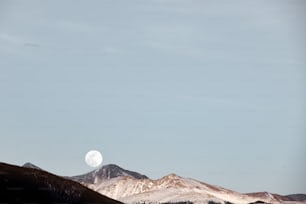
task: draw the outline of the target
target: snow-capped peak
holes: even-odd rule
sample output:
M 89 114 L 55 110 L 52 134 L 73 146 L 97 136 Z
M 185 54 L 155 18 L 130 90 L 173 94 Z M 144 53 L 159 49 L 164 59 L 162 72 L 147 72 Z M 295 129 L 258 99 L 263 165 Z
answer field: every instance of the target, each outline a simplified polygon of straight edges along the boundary
M 122 168 L 114 164 L 108 164 L 86 174 L 71 177 L 71 179 L 82 183 L 98 183 L 99 181 L 103 181 L 108 180 L 114 178 L 120 177 L 127 176 L 131 177 L 135 179 L 147 179 L 148 177 L 144 175 L 140 174 L 136 172 L 130 171 Z
M 173 173 L 172 173 L 170 174 L 169 174 L 161 178 L 162 179 L 179 179 L 183 178 Z

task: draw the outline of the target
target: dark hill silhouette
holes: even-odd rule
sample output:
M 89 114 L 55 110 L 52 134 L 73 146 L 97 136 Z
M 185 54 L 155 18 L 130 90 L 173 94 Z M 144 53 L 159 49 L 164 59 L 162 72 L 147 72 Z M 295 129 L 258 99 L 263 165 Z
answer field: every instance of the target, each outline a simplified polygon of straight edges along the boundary
M 88 203 L 93 204 L 119 204 L 121 203 L 93 191 L 76 182 L 66 179 L 38 169 L 28 168 L 2 163 L 0 163 L 0 203 L 42 203 L 46 204 L 57 203 L 84 204 Z

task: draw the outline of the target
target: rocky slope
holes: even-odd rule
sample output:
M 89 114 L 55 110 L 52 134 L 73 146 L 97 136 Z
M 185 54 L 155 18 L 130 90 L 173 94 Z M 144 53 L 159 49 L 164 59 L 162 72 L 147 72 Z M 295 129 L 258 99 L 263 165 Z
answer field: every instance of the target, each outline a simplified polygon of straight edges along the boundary
M 121 201 L 127 203 L 138 203 L 143 202 L 150 203 L 158 202 L 162 203 L 167 202 L 176 202 L 189 201 L 195 203 L 207 203 L 211 201 L 218 203 L 223 203 L 227 202 L 236 203 L 248 203 L 255 202 L 259 200 L 268 203 L 280 203 L 278 199 L 252 196 L 246 195 L 216 186 L 211 185 L 191 179 L 180 177 L 174 174 L 171 174 L 160 179 L 155 180 L 147 179 L 137 179 L 127 176 L 114 178 L 106 181 L 89 184 L 84 184 L 88 187 L 100 193 Z
M 233 203 L 254 203 L 258 202 L 269 203 L 298 203 L 295 201 L 289 197 L 276 194 L 271 194 L 267 192 L 252 193 L 248 194 L 243 194 L 217 186 L 212 185 L 188 178 L 183 178 L 174 174 L 168 175 L 160 179 L 154 180 L 150 179 L 143 175 L 135 172 L 125 170 L 115 165 L 108 165 L 87 174 L 75 177 L 72 177 L 72 179 L 79 181 L 86 186 L 100 193 L 121 201 L 127 203 L 169 203 L 182 202 L 186 201 L 196 203 L 224 203 L 228 202 Z

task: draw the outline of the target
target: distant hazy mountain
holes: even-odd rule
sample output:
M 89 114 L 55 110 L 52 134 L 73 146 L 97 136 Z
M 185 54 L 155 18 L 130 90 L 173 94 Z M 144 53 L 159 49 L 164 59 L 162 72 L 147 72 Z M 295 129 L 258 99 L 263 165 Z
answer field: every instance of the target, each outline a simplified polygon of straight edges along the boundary
M 118 177 L 127 176 L 131 177 L 135 179 L 148 179 L 148 177 L 144 175 L 132 171 L 126 170 L 118 166 L 113 164 L 108 164 L 110 165 L 106 165 L 100 168 L 85 174 L 77 176 L 69 177 L 73 180 L 83 183 L 91 184 L 107 180 Z
M 0 163 L 0 203 L 42 203 L 46 204 L 57 203 L 74 203 L 72 204 L 91 203 L 117 204 L 121 203 L 112 199 L 111 199 L 91 190 L 76 182 L 62 178 L 41 170 L 35 168 L 31 165 L 29 167 L 20 167 L 3 163 Z
M 29 162 L 28 162 L 23 165 L 21 166 L 23 167 L 35 169 L 42 170 L 42 169 L 35 165 Z
M 306 201 L 306 195 L 304 194 L 290 194 L 292 195 L 288 195 L 286 196 L 295 201 Z
M 269 200 L 274 199 L 278 201 L 295 201 L 295 200 L 290 198 L 290 197 L 277 194 L 273 194 L 268 192 L 257 192 L 253 193 L 248 193 L 245 195 L 259 199 L 260 198 L 262 200 Z

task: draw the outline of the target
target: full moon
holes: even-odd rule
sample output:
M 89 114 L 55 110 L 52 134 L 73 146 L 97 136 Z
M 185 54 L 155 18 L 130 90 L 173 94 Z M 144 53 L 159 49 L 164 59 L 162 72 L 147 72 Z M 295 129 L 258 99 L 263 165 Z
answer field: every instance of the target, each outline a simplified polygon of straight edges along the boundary
M 93 167 L 97 167 L 102 163 L 103 159 L 102 155 L 99 151 L 95 150 L 90 150 L 85 156 L 85 161 L 88 166 Z

